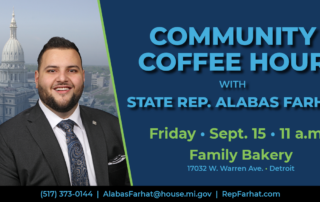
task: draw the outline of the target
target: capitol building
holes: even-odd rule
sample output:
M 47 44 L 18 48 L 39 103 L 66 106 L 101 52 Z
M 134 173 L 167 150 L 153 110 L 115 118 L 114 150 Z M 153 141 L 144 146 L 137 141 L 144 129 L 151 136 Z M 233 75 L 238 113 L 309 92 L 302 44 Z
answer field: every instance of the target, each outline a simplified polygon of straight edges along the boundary
M 2 54 L 2 58 L 0 68 L 0 124 L 1 124 L 21 112 L 30 107 L 29 98 L 35 96 L 36 92 L 34 89 L 29 88 L 29 85 L 27 81 L 27 70 L 25 66 L 24 56 L 24 52 L 22 47 L 17 38 L 17 23 L 16 23 L 14 11 L 13 10 L 10 26 L 10 37 L 3 49 Z

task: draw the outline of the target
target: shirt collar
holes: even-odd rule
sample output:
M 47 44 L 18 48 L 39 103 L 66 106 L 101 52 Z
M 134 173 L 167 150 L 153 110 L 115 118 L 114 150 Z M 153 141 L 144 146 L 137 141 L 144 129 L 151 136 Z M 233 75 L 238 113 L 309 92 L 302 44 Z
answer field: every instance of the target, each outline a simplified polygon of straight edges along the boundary
M 70 119 L 75 122 L 77 126 L 79 126 L 82 130 L 83 128 L 82 121 L 81 119 L 79 105 L 78 103 L 77 106 L 75 110 L 71 116 L 65 119 L 63 119 L 58 116 L 48 108 L 44 105 L 40 98 L 39 99 L 39 105 L 41 109 L 44 113 L 52 128 L 53 130 L 57 125 L 57 124 L 64 120 Z

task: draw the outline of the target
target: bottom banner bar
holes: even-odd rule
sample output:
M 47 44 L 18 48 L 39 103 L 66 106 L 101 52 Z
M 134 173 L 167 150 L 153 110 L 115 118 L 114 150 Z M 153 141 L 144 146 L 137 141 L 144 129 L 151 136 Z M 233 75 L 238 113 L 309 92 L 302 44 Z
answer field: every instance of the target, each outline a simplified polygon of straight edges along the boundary
M 320 186 L 143 186 L 121 187 L 105 187 L 98 186 L 94 187 L 0 187 L 2 197 L 10 197 L 10 199 L 27 199 L 60 199 L 77 198 L 85 200 L 115 198 L 145 198 L 152 199 L 181 198 L 214 199 L 222 200 L 227 199 L 251 199 L 260 200 L 260 198 L 285 199 L 291 199 L 304 198 L 304 199 L 317 197 Z

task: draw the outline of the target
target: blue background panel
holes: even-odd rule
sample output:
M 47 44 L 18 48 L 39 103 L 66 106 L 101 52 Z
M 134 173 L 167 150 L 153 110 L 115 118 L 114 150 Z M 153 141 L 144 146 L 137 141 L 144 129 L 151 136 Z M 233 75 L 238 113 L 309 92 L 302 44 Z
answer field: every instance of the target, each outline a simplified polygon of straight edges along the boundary
M 319 117 L 320 112 L 318 108 L 284 108 L 283 97 L 318 97 L 319 71 L 310 71 L 310 62 L 306 71 L 298 72 L 289 67 L 286 71 L 274 71 L 269 67 L 269 71 L 261 71 L 261 65 L 256 72 L 250 71 L 250 53 L 256 53 L 260 59 L 262 53 L 268 53 L 269 57 L 275 53 L 282 52 L 290 57 L 291 53 L 297 53 L 299 64 L 302 63 L 302 52 L 310 54 L 319 52 L 320 41 L 318 27 L 312 37 L 310 46 L 305 46 L 303 35 L 299 32 L 294 34 L 293 45 L 287 45 L 287 35 L 283 33 L 282 44 L 270 46 L 263 42 L 260 46 L 254 44 L 247 46 L 242 46 L 235 41 L 235 45 L 221 44 L 217 46 L 201 44 L 175 46 L 171 44 L 157 46 L 152 43 L 149 37 L 151 31 L 156 27 L 163 27 L 169 30 L 174 27 L 181 27 L 187 31 L 193 26 L 200 34 L 206 26 L 211 28 L 218 27 L 223 34 L 231 27 L 242 27 L 245 40 L 248 34 L 248 27 L 260 27 L 265 31 L 270 27 L 303 27 L 308 31 L 319 24 L 319 1 L 187 1 L 183 1 L 101 1 L 102 11 L 115 82 L 132 177 L 133 185 L 319 185 L 320 179 L 319 169 L 320 161 L 319 138 L 298 140 L 294 136 L 296 131 L 320 130 Z M 139 66 L 139 57 L 146 52 L 151 52 L 157 56 L 163 52 L 171 53 L 177 58 L 178 53 L 241 53 L 240 63 L 242 72 L 214 72 L 209 70 L 209 65 L 201 66 L 200 71 L 193 71 L 192 65 L 181 71 L 174 70 L 165 72 L 158 69 L 151 72 L 143 71 Z M 235 104 L 240 97 L 272 98 L 278 96 L 280 106 L 276 108 L 265 107 L 257 108 L 214 108 L 219 97 L 231 97 Z M 174 108 L 147 108 L 128 108 L 127 98 L 132 97 L 173 97 Z M 226 160 L 190 160 L 190 149 L 202 151 L 221 151 L 222 148 L 239 153 L 234 163 L 230 163 Z M 150 139 L 150 128 L 166 129 L 171 130 L 175 129 L 197 131 L 193 141 L 170 139 Z M 293 152 L 291 159 L 287 164 L 282 160 L 242 160 L 241 151 L 245 149 L 259 152 L 263 149 L 269 152 Z M 264 168 L 263 172 L 208 172 L 189 172 L 187 165 L 226 166 L 254 166 Z M 177 97 L 207 97 L 213 107 L 191 108 L 177 108 Z M 248 139 L 236 139 L 229 142 L 224 139 L 210 139 L 210 128 L 222 130 L 237 130 L 241 128 Z M 246 88 L 221 88 L 219 81 L 237 80 L 246 81 Z M 269 172 L 270 165 L 279 166 L 294 166 L 295 172 Z M 252 128 L 265 128 L 266 138 L 262 140 L 254 139 Z M 279 128 L 290 128 L 291 136 L 289 140 L 281 138 Z M 158 34 L 157 39 L 167 39 L 165 34 Z M 155 65 L 155 61 L 147 60 L 146 65 Z M 282 65 L 282 61 L 278 59 L 277 64 Z M 182 36 L 176 34 L 176 39 Z M 202 138 L 201 132 L 206 133 Z M 273 131 L 275 136 L 270 136 Z

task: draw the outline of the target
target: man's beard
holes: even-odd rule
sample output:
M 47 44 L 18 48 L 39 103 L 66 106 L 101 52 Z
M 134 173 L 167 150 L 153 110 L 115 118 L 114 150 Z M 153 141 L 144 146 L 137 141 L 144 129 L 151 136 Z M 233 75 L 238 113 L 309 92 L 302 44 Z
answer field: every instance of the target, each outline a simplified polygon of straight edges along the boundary
M 58 112 L 67 112 L 71 110 L 78 102 L 82 94 L 84 88 L 84 84 L 83 83 L 80 90 L 81 94 L 80 92 L 77 96 L 74 92 L 69 102 L 65 104 L 62 105 L 62 104 L 57 103 L 53 96 L 51 95 L 39 84 L 38 88 L 39 96 L 41 100 L 41 101 L 54 110 Z

